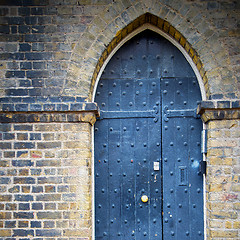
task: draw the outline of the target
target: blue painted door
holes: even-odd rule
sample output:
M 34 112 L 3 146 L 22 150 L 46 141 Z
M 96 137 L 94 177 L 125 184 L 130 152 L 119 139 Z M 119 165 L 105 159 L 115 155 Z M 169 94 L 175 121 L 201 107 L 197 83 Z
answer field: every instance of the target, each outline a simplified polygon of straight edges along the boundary
M 195 114 L 197 105 L 197 101 L 201 100 L 200 92 L 197 80 L 191 68 L 179 50 L 165 39 L 150 31 L 145 31 L 127 42 L 114 56 L 108 64 L 98 84 L 95 100 L 101 109 L 101 115 L 95 125 L 95 227 L 95 240 L 103 239 L 110 240 L 120 239 L 124 240 L 129 239 L 139 240 L 168 239 L 203 239 L 203 176 L 198 174 L 198 169 L 201 158 L 200 139 L 202 124 Z

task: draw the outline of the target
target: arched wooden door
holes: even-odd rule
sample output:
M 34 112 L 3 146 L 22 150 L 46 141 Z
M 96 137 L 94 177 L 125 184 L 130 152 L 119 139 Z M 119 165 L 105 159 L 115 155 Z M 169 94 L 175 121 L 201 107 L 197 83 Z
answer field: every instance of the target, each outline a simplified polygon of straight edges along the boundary
M 96 122 L 95 130 L 95 239 L 147 240 L 194 239 L 203 239 L 203 176 L 198 174 L 199 163 L 202 158 L 200 146 L 200 138 L 202 127 L 202 122 L 196 115 L 197 101 L 201 100 L 201 94 L 195 74 L 181 52 L 166 39 L 151 31 L 144 31 L 133 38 L 120 48 L 108 64 L 98 84 L 95 100 L 101 109 L 101 118 Z

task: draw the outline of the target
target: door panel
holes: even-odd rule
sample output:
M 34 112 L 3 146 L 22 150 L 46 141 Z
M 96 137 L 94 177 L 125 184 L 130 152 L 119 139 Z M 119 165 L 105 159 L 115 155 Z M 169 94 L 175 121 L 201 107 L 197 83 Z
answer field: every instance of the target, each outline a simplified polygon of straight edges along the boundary
M 168 109 L 169 116 L 165 115 L 162 119 L 163 132 L 162 137 L 163 146 L 162 155 L 164 160 L 163 167 L 163 194 L 164 198 L 163 205 L 164 231 L 163 235 L 169 239 L 173 238 L 178 239 L 185 239 L 188 237 L 191 239 L 203 239 L 203 221 L 199 221 L 203 216 L 203 201 L 198 192 L 202 188 L 203 180 L 201 175 L 198 175 L 199 160 L 201 159 L 200 139 L 201 125 L 201 120 L 190 116 L 186 112 L 196 107 L 196 103 L 200 98 L 200 92 L 198 86 L 196 85 L 197 81 L 195 77 L 187 78 L 162 78 L 162 101 L 163 109 Z
M 160 162 L 161 152 L 161 142 L 159 136 L 161 136 L 161 123 L 159 119 L 160 105 L 159 101 L 160 80 L 152 79 L 130 80 L 103 79 L 99 84 L 97 99 L 99 104 L 104 107 L 102 113 L 104 118 L 97 123 L 95 127 L 95 194 L 101 196 L 95 201 L 96 215 L 96 239 L 159 239 L 159 235 L 162 235 L 161 222 L 161 163 L 158 171 L 153 170 L 154 162 Z M 142 195 L 148 196 L 149 201 L 144 204 L 141 200 Z M 107 94 L 103 97 L 101 94 L 102 88 Z M 125 118 L 120 114 L 124 114 L 128 117 Z M 103 87 L 108 85 L 108 90 Z M 153 110 L 152 104 L 156 104 Z M 104 138 L 100 137 L 104 134 Z M 114 105 L 118 107 L 117 110 Z
M 197 101 L 201 100 L 199 86 L 191 68 L 180 52 L 165 39 L 150 31 L 146 31 L 138 35 L 126 43 L 113 57 L 107 66 L 98 84 L 95 100 L 101 109 L 101 115 L 95 126 L 95 239 L 113 240 L 118 239 L 150 240 L 187 239 L 203 239 L 203 211 L 202 176 L 198 174 L 198 166 L 201 159 L 200 144 L 201 120 L 196 118 L 195 113 Z M 149 198 L 145 203 L 141 198 L 144 194 Z

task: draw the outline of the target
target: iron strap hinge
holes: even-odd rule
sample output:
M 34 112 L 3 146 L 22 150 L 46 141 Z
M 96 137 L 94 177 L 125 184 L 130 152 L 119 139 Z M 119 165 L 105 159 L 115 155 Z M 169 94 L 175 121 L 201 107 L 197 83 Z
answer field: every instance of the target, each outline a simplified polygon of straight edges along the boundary
M 170 118 L 183 117 L 187 117 L 200 118 L 200 116 L 196 114 L 196 109 L 191 109 L 175 110 L 168 110 L 168 106 L 165 106 L 163 112 L 164 110 L 164 121 L 166 121 L 166 123 L 169 119 Z
M 101 109 L 100 114 L 100 119 L 116 119 L 133 118 L 155 118 L 156 116 L 156 112 L 154 110 L 144 111 L 102 111 Z

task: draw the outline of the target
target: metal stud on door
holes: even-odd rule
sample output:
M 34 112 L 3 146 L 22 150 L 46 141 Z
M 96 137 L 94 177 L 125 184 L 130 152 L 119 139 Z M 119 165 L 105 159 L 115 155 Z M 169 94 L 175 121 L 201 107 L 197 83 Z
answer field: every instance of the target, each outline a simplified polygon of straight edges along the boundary
M 114 56 L 107 66 L 99 82 L 96 93 L 96 100 L 101 110 L 101 115 L 95 126 L 95 239 L 121 240 L 132 239 L 138 240 L 169 239 L 203 239 L 202 184 L 202 176 L 196 173 L 201 156 L 199 143 L 201 127 L 201 120 L 196 118 L 194 110 L 196 106 L 196 101 L 200 100 L 200 92 L 193 72 L 181 53 L 165 39 L 150 31 L 146 31 L 138 35 L 125 44 Z

